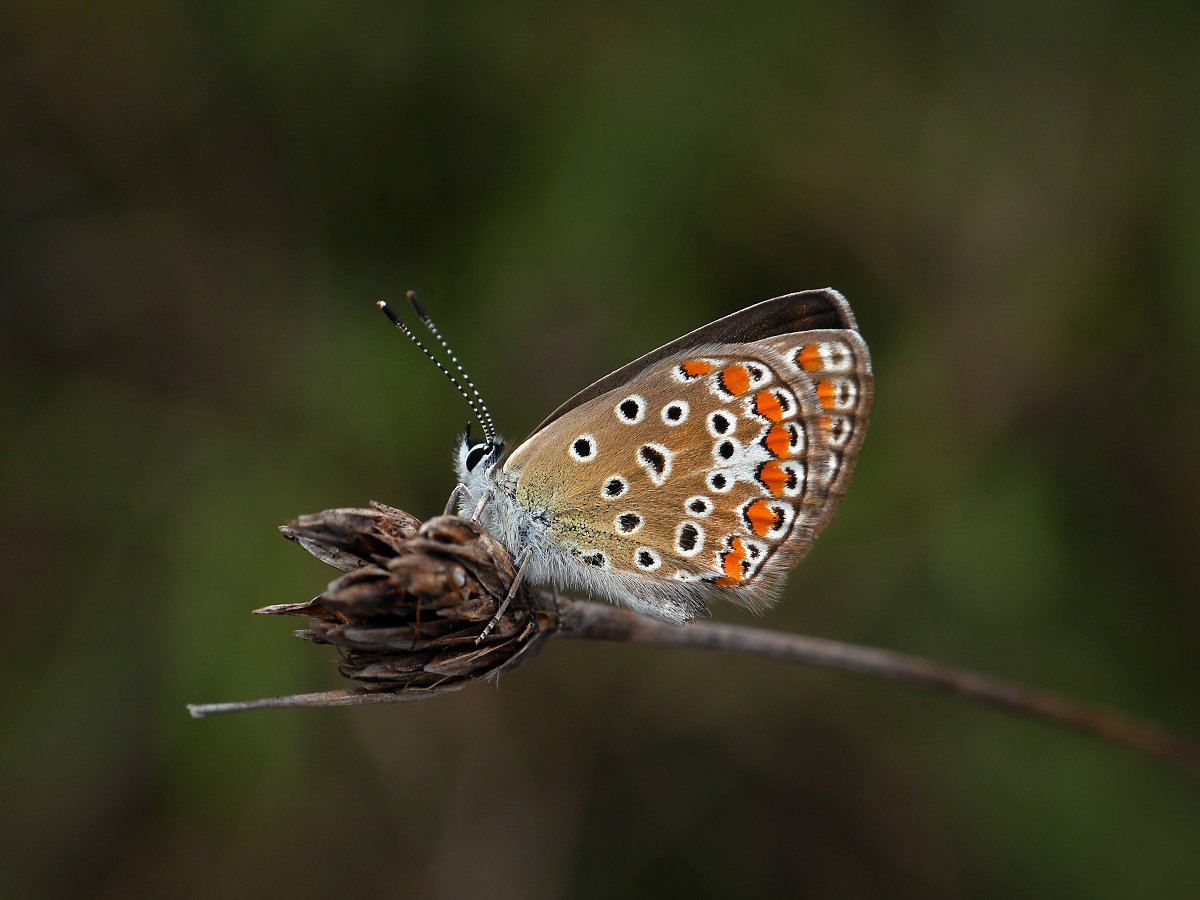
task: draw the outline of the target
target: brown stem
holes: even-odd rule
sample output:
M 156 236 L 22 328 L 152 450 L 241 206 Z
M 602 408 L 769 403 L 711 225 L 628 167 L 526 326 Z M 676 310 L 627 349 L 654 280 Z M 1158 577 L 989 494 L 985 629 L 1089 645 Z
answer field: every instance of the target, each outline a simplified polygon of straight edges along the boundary
M 593 603 L 562 599 L 560 633 L 566 637 L 701 648 L 763 657 L 848 671 L 950 693 L 1018 714 L 1045 720 L 1124 746 L 1171 760 L 1200 774 L 1200 745 L 1161 727 L 1098 708 L 1079 705 L 1054 694 L 1026 689 L 1007 681 L 896 652 L 824 639 L 743 626 L 698 622 L 682 628 L 652 621 L 629 611 Z
M 347 689 L 238 701 L 201 704 L 188 704 L 187 708 L 192 718 L 201 718 L 214 714 L 265 709 L 332 707 L 387 703 L 413 702 L 440 696 L 461 688 L 466 684 L 458 684 L 448 688 L 432 688 L 399 692 L 352 690 Z

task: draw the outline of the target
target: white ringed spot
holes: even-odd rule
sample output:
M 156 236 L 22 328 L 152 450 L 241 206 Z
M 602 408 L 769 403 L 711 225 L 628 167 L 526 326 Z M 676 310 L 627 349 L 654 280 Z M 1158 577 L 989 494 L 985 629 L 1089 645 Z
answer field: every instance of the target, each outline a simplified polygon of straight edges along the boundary
M 685 401 L 677 400 L 669 403 L 663 407 L 660 413 L 663 423 L 669 427 L 674 427 L 679 425 L 687 420 L 690 412 L 690 405 Z
M 628 492 L 629 486 L 628 480 L 619 475 L 613 475 L 606 479 L 601 488 L 601 495 L 604 499 L 609 501 L 617 499 L 623 496 Z
M 697 523 L 686 519 L 678 525 L 675 531 L 675 549 L 678 554 L 685 557 L 694 557 L 703 551 L 705 536 L 704 529 Z
M 714 443 L 712 451 L 713 458 L 718 465 L 730 463 L 742 448 L 739 442 L 730 438 L 723 438 Z
M 662 562 L 661 557 L 654 549 L 646 546 L 638 547 L 634 554 L 634 561 L 637 568 L 643 571 L 652 572 L 656 570 L 660 567 Z
M 635 458 L 647 473 L 653 483 L 657 486 L 662 486 L 670 476 L 674 454 L 663 445 L 655 443 L 646 443 L 639 447 L 635 453 Z
M 614 411 L 618 420 L 625 424 L 632 425 L 637 424 L 642 421 L 645 415 L 646 407 L 645 399 L 639 395 L 630 395 L 616 404 Z
M 706 478 L 706 483 L 710 490 L 717 493 L 726 493 L 731 490 L 736 480 L 731 472 L 718 470 L 714 470 L 709 472 Z
M 590 434 L 581 434 L 572 441 L 569 447 L 569 455 L 578 462 L 590 462 L 597 458 L 598 451 L 595 437 Z
M 707 426 L 710 434 L 715 438 L 719 438 L 735 433 L 737 425 L 737 418 L 727 410 L 718 410 L 709 414 L 707 418 Z
M 617 533 L 624 535 L 631 535 L 637 533 L 643 526 L 645 522 L 644 517 L 638 513 L 633 511 L 625 511 L 614 517 L 614 527 Z

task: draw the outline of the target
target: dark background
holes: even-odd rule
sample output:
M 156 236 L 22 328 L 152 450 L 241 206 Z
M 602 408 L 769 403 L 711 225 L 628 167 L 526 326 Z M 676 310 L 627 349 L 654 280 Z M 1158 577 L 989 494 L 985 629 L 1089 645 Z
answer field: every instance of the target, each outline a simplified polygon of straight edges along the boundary
M 379 499 L 425 516 L 439 509 L 452 485 L 448 448 L 468 413 L 449 387 L 371 306 L 417 288 L 475 373 L 509 439 L 519 439 L 565 397 L 642 352 L 752 301 L 831 284 L 849 296 L 875 356 L 879 400 L 856 480 L 835 522 L 763 624 L 923 654 L 1125 709 L 1198 735 L 1200 284 L 1200 16 L 1191 3 L 543 4 L 539 3 L 9 3 L 0 14 L 0 450 L 4 600 L 0 810 L 4 896 L 722 897 L 793 893 L 846 897 L 1189 897 L 1200 888 L 1200 796 L 1195 779 L 1152 759 L 956 701 L 846 676 L 700 652 L 561 642 L 501 682 L 417 706 L 259 713 L 193 722 L 183 704 L 338 687 L 330 650 L 293 640 L 290 621 L 251 618 L 253 606 L 308 599 L 332 574 L 274 532 L 292 515 Z M 723 607 L 719 621 L 755 621 Z

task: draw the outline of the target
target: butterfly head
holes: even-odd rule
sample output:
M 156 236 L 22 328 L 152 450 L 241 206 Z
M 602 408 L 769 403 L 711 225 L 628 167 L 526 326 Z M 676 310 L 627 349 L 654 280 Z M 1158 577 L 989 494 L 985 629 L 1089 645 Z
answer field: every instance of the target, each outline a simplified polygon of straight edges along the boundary
M 473 484 L 486 477 L 487 473 L 502 457 L 505 447 L 503 440 L 498 437 L 492 438 L 477 438 L 472 435 L 471 424 L 469 423 L 457 439 L 454 454 L 455 469 L 461 483 L 471 488 Z M 471 494 L 477 493 L 472 489 Z

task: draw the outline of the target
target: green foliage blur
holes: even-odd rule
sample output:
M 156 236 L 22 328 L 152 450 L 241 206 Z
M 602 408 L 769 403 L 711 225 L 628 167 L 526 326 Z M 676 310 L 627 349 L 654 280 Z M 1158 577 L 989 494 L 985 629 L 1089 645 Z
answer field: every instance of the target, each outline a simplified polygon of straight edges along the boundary
M 742 306 L 789 291 L 833 285 L 850 297 L 875 357 L 879 399 L 856 479 L 837 519 L 763 624 L 923 654 L 1124 709 L 1200 735 L 1200 418 L 1200 65 L 1200 13 L 1189 3 L 743 3 L 18 2 L 0 10 L 0 463 L 4 619 L 0 893 L 5 897 L 1090 897 L 1195 897 L 1200 889 L 1200 792 L 1195 779 L 1154 760 L 960 702 L 845 676 L 705 653 L 559 642 L 499 684 L 416 706 L 260 713 L 192 722 L 183 704 L 340 687 L 331 652 L 291 638 L 291 622 L 249 617 L 251 607 L 308 599 L 334 574 L 279 537 L 274 526 L 298 514 L 377 499 L 430 516 L 453 486 L 448 449 L 468 410 L 372 305 L 416 288 L 475 374 L 508 438 L 519 439 L 565 397 L 642 352 Z M 719 620 L 754 622 L 726 607 Z

